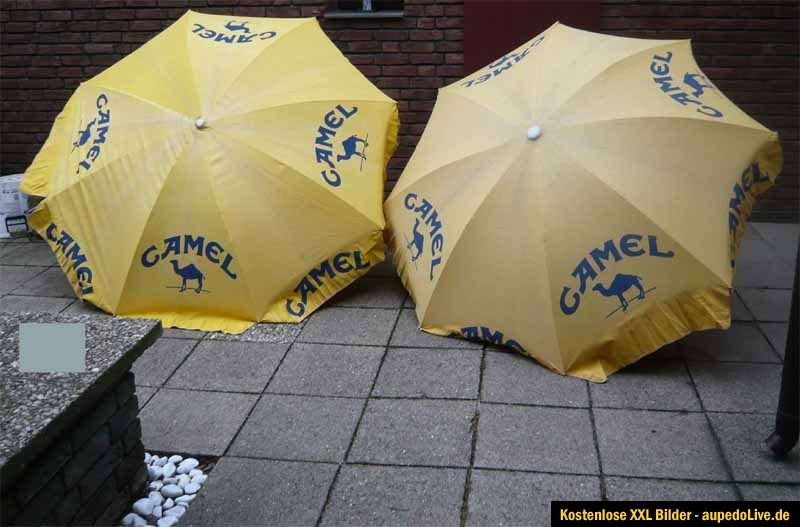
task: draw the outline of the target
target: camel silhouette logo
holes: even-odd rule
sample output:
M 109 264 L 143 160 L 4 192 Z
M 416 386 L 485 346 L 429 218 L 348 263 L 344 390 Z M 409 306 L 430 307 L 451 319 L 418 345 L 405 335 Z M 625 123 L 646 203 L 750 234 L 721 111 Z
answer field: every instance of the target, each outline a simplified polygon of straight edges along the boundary
M 72 144 L 73 148 L 72 151 L 83 146 L 91 139 L 92 133 L 92 128 L 96 122 L 96 117 L 88 123 L 84 129 L 78 131 L 77 135 L 77 139 Z
M 249 22 L 244 22 L 238 23 L 234 21 L 230 21 L 225 24 L 225 28 L 232 32 L 236 32 L 239 31 L 248 34 L 251 32 L 247 25 Z
M 703 95 L 707 87 L 713 89 L 713 87 L 704 75 L 697 73 L 691 73 L 687 72 L 684 76 L 683 83 L 693 89 L 692 95 L 695 97 L 699 97 Z
M 366 150 L 369 145 L 367 141 L 368 139 L 368 133 L 363 139 L 356 135 L 352 135 L 343 140 L 341 143 L 344 153 L 340 155 L 337 153 L 337 162 L 350 160 L 354 156 L 360 157 L 360 171 L 363 172 L 363 163 L 367 158 L 365 154 Z M 359 150 L 359 145 L 362 145 L 360 151 Z
M 442 231 L 443 223 L 439 212 L 430 201 L 413 193 L 408 193 L 405 197 L 404 202 L 405 208 L 414 214 L 414 224 L 411 230 L 410 237 L 407 233 L 403 234 L 405 241 L 405 247 L 408 252 L 411 262 L 418 270 L 418 260 L 425 255 L 426 235 L 430 242 L 430 263 L 428 279 L 433 280 L 436 269 L 442 262 L 445 239 Z
M 645 290 L 642 284 L 642 278 L 635 275 L 617 273 L 608 287 L 606 287 L 600 282 L 591 288 L 604 297 L 609 297 L 616 296 L 619 301 L 620 305 L 606 316 L 607 319 L 621 309 L 624 313 L 628 308 L 631 302 L 637 300 L 645 300 L 646 294 L 656 289 L 655 287 Z M 635 297 L 627 299 L 624 293 L 633 288 L 639 291 Z
M 178 260 L 172 259 L 168 261 L 171 263 L 174 273 L 180 277 L 182 281 L 180 287 L 174 286 L 166 286 L 169 288 L 178 288 L 180 293 L 187 290 L 187 282 L 194 279 L 197 283 L 195 288 L 193 288 L 194 292 L 198 294 L 202 292 L 210 292 L 203 289 L 204 274 L 192 263 L 180 268 Z
M 424 249 L 424 234 L 418 231 L 421 222 L 419 218 L 416 218 L 412 234 L 413 239 L 407 243 L 406 248 L 410 250 L 413 246 L 415 253 L 411 255 L 411 261 L 416 262 L 423 253 Z M 408 237 L 405 238 L 408 242 Z

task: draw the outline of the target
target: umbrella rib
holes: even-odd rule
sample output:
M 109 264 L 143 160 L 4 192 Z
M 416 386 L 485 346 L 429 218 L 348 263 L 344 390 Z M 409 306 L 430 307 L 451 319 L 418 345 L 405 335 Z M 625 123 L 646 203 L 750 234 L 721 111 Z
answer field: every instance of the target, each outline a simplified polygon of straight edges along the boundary
M 480 101 L 466 95 L 463 91 L 459 91 L 443 89 L 444 90 L 440 90 L 442 94 L 452 94 L 456 95 L 465 100 L 482 107 L 487 110 L 491 113 L 497 116 L 504 122 L 509 125 L 514 126 L 524 126 L 524 123 L 520 122 L 514 122 L 510 121 L 507 117 L 498 112 L 494 109 Z
M 760 123 L 756 123 L 763 128 L 762 129 L 732 122 L 706 119 L 697 117 L 681 116 L 642 115 L 643 116 L 619 117 L 607 118 L 558 126 L 552 131 L 564 130 L 597 124 L 629 121 L 638 119 L 647 120 L 657 120 L 661 119 L 668 120 L 684 120 L 703 124 L 707 123 L 716 126 L 722 126 L 740 128 L 751 131 L 762 133 L 770 137 L 778 135 L 774 131 L 764 128 Z
M 228 114 L 215 120 L 218 122 L 223 122 L 232 119 L 260 112 L 270 111 L 275 109 L 289 107 L 297 105 L 303 105 L 315 103 L 332 103 L 336 102 L 367 103 L 374 103 L 392 105 L 396 104 L 392 101 L 384 99 L 345 98 L 327 98 L 323 99 L 318 99 L 297 101 L 286 103 L 266 106 L 245 111 L 238 113 Z
M 114 92 L 121 95 L 135 99 L 160 109 L 171 114 L 173 114 L 177 117 L 183 119 L 187 117 L 186 115 L 174 109 L 165 106 L 152 100 L 124 91 L 110 87 L 102 83 L 90 80 L 85 84 L 95 87 Z

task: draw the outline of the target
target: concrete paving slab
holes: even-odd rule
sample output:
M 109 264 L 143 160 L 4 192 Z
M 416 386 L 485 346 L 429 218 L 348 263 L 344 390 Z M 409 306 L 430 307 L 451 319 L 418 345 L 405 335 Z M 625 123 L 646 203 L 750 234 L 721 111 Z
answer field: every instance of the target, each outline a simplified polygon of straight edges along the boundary
M 800 449 L 796 448 L 789 452 L 785 458 L 778 461 L 763 442 L 774 431 L 774 415 L 709 413 L 709 417 L 716 434 L 719 438 L 725 456 L 733 472 L 733 476 L 736 481 L 751 482 L 783 482 L 800 483 Z
M 191 339 L 198 340 L 203 338 L 208 332 L 197 330 L 190 330 L 175 328 L 163 328 L 163 337 L 172 338 L 187 339 Z
M 723 481 L 728 478 L 714 438 L 703 414 L 655 411 L 604 409 L 594 409 L 597 436 L 604 474 L 613 475 Z
M 137 385 L 150 386 L 162 386 L 195 347 L 197 341 L 163 338 L 157 340 L 155 344 L 146 350 L 134 363 L 132 367 Z
M 398 276 L 397 272 L 392 263 L 390 257 L 386 257 L 388 258 L 384 261 L 374 265 L 372 267 L 365 276 L 368 277 L 395 278 Z
M 56 267 L 50 267 L 45 271 L 37 275 L 24 283 L 11 292 L 21 295 L 58 297 L 72 298 L 76 298 L 75 294 L 72 288 L 61 269 Z
M 414 310 L 404 308 L 401 313 L 396 328 L 392 337 L 390 345 L 394 346 L 409 347 L 428 347 L 451 348 L 467 348 L 482 349 L 482 344 L 455 337 L 444 337 L 430 334 L 419 329 L 419 325 Z
M 744 288 L 738 290 L 739 295 L 758 321 L 764 321 L 788 322 L 790 309 L 792 291 L 789 289 L 748 289 Z
M 373 396 L 388 397 L 473 399 L 478 398 L 478 390 L 482 350 L 467 349 L 390 348 L 385 359 L 373 391 Z
M 0 265 L 0 294 L 5 294 L 21 287 L 25 283 L 49 269 L 42 267 L 12 266 L 6 266 Z
M 428 525 L 440 527 L 459 526 L 464 487 L 466 480 L 466 470 L 437 468 L 369 466 L 348 465 L 343 467 L 334 485 L 330 499 L 322 518 L 321 526 L 395 526 L 399 527 Z
M 700 411 L 701 407 L 688 373 L 682 360 L 650 360 L 646 359 L 627 367 L 611 376 L 605 384 L 589 383 L 594 407 L 604 407 L 638 409 L 681 410 Z
M 67 314 L 99 316 L 113 316 L 86 302 L 76 298 L 62 313 Z
M 65 309 L 73 302 L 68 298 L 39 297 L 35 296 L 21 296 L 9 294 L 0 298 L 0 311 L 13 312 L 39 312 L 58 313 Z
M 681 340 L 685 358 L 690 361 L 705 360 L 724 362 L 761 362 L 776 363 L 780 362 L 780 357 L 773 350 L 769 343 L 755 324 L 751 323 L 733 322 L 730 328 L 726 330 L 713 330 L 699 331 L 691 334 Z
M 731 317 L 732 321 L 752 321 L 753 317 L 749 310 L 736 292 L 732 290 L 730 299 L 731 305 Z
M 146 406 L 149 401 L 155 394 L 159 389 L 154 387 L 140 386 L 136 386 L 136 393 L 138 400 L 140 410 Z
M 250 526 L 291 527 L 314 526 L 325 502 L 328 490 L 334 478 L 337 466 L 330 464 L 291 462 L 223 457 L 211 472 L 207 483 L 189 508 L 180 525 L 190 527 Z
M 570 501 L 601 500 L 599 477 L 593 476 L 525 473 L 475 469 L 472 474 L 469 499 L 467 525 L 473 527 L 482 527 L 535 525 L 539 526 L 550 525 L 551 511 L 551 501 Z
M 286 352 L 290 344 L 269 344 L 248 342 L 202 341 L 195 348 L 191 355 L 180 366 L 167 383 L 167 387 L 178 388 L 261 393 Z
M 798 243 L 800 236 L 800 225 L 789 223 L 756 223 L 752 225 L 761 236 L 765 240 L 770 244 L 777 254 L 786 261 L 793 264 L 796 258 Z
M 781 358 L 784 358 L 786 347 L 789 323 L 782 323 L 760 322 L 759 326 L 766 336 L 771 346 L 775 352 L 779 354 Z
M 800 501 L 800 484 L 792 485 L 757 484 L 753 483 L 749 484 L 745 483 L 738 484 L 741 493 L 744 499 L 750 501 Z
M 46 266 L 57 266 L 58 262 L 55 255 L 52 251 L 49 246 L 43 243 L 29 243 L 25 244 L 21 244 L 14 250 L 0 257 L 0 265 Z
M 267 392 L 288 394 L 357 397 L 367 397 L 377 374 L 384 351 L 383 347 L 337 345 L 325 344 L 307 344 L 298 342 L 292 346 L 272 381 L 267 388 Z
M 735 412 L 757 412 L 773 414 L 777 406 L 782 366 L 777 364 L 760 364 L 689 362 L 689 368 L 698 392 L 706 411 Z
M 270 395 L 264 395 L 258 403 L 231 447 L 231 455 L 295 460 L 341 462 L 344 457 L 362 411 L 364 401 L 356 399 Z
M 755 228 L 752 222 L 751 222 L 746 225 L 745 231 L 743 235 L 743 239 L 762 239 L 760 234 Z
M 407 465 L 447 466 L 452 467 L 469 466 L 472 436 L 471 425 L 475 412 L 475 402 L 432 400 L 372 400 L 368 403 L 348 458 L 349 463 L 373 463 Z
M 307 321 L 297 340 L 301 342 L 374 345 L 383 346 L 387 344 L 398 313 L 397 309 L 369 309 L 334 307 L 324 307 L 312 315 Z
M 181 390 L 162 388 L 153 397 L 141 412 L 143 444 L 148 451 L 175 452 L 197 455 L 222 455 L 245 420 L 257 399 L 257 395 Z
M 559 375 L 538 364 L 532 359 L 516 353 L 487 351 L 484 367 L 481 400 L 491 402 L 583 407 L 589 407 L 587 382 L 576 378 Z
M 794 276 L 792 267 L 781 259 L 776 254 L 769 260 L 737 260 L 734 282 L 734 287 L 738 288 L 791 288 Z
M 475 467 L 556 472 L 598 474 L 599 470 L 589 411 L 582 409 L 572 409 L 481 404 L 475 458 Z
M 733 501 L 739 500 L 733 483 L 719 483 L 684 481 L 660 480 L 653 479 L 635 478 L 607 477 L 605 483 L 608 500 L 621 501 Z
M 208 332 L 204 338 L 211 340 L 219 340 L 271 343 L 292 343 L 303 329 L 304 323 L 292 324 L 284 324 L 258 323 L 239 334 L 229 334 L 221 332 Z
M 380 308 L 400 308 L 407 294 L 398 278 L 375 278 L 367 276 L 352 283 L 330 300 L 328 304 L 332 306 L 349 307 Z

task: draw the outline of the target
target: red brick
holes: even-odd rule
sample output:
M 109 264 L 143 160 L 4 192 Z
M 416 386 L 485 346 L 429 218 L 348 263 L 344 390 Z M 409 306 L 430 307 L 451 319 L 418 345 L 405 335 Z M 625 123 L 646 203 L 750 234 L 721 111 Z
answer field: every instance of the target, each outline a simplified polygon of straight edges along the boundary
M 96 32 L 91 35 L 92 42 L 117 42 L 121 40 L 121 33 L 117 32 Z
M 102 54 L 113 53 L 113 45 L 105 43 L 102 44 L 98 43 L 88 43 L 83 46 L 84 52 L 91 54 Z
M 417 19 L 416 27 L 420 29 L 435 29 L 436 25 L 435 19 L 431 17 L 423 17 Z
M 377 40 L 385 41 L 388 40 L 394 41 L 407 40 L 408 38 L 408 31 L 402 30 L 377 30 L 373 32 L 373 37 Z
M 383 42 L 381 45 L 381 50 L 384 52 L 399 52 L 400 50 L 400 43 L 398 42 Z
M 136 11 L 136 17 L 142 19 L 160 19 L 169 18 L 168 10 L 160 8 L 154 9 L 140 9 Z
M 463 73 L 463 67 L 460 65 L 443 65 L 437 67 L 437 74 L 444 76 L 461 76 Z
M 123 20 L 132 19 L 136 18 L 136 14 L 135 10 L 131 9 L 108 9 L 105 14 L 105 18 L 111 20 Z
M 395 65 L 409 64 L 409 55 L 401 53 L 384 53 L 382 54 L 376 54 L 374 57 L 374 61 L 376 64 Z
M 409 32 L 409 39 L 413 41 L 429 41 L 442 40 L 444 37 L 444 33 L 440 30 L 413 30 Z
M 436 27 L 444 29 L 452 29 L 463 28 L 463 18 L 457 17 L 443 17 L 436 19 Z
M 349 51 L 354 52 L 375 52 L 379 50 L 379 43 L 376 41 L 356 41 L 348 43 L 348 47 Z
M 381 77 L 383 78 L 378 78 L 374 81 L 379 88 L 408 88 L 410 84 L 410 79 L 405 77 Z
M 418 54 L 409 54 L 409 62 L 412 64 L 442 64 L 444 61 L 444 55 L 440 53 L 422 53 Z
M 401 51 L 405 52 L 420 53 L 429 53 L 434 52 L 435 46 L 433 42 L 414 41 L 414 42 L 409 41 L 407 42 L 401 42 Z
M 15 32 L 26 33 L 35 31 L 36 26 L 33 22 L 8 22 L 3 25 L 3 32 L 13 33 Z
M 382 74 L 388 76 L 412 76 L 416 75 L 417 71 L 415 66 L 409 65 L 394 65 L 390 66 L 382 66 Z
M 159 31 L 161 28 L 161 22 L 157 20 L 135 20 L 130 22 L 130 27 L 128 28 L 132 31 Z
M 14 10 L 3 11 L 9 15 L 9 20 L 20 22 L 25 21 L 38 21 L 41 17 L 40 11 L 29 11 L 13 9 Z
M 50 11 L 41 11 L 41 19 L 45 21 L 59 21 L 70 20 L 72 17 L 72 11 L 66 10 L 54 10 Z

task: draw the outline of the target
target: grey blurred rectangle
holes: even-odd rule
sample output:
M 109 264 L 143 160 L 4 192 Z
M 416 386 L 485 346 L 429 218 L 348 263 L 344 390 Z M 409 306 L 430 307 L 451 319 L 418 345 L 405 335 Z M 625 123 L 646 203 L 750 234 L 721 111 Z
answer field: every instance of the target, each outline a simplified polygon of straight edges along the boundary
M 19 369 L 23 372 L 42 372 L 46 373 L 65 372 L 82 372 L 86 370 L 85 323 L 22 323 L 19 329 Z

